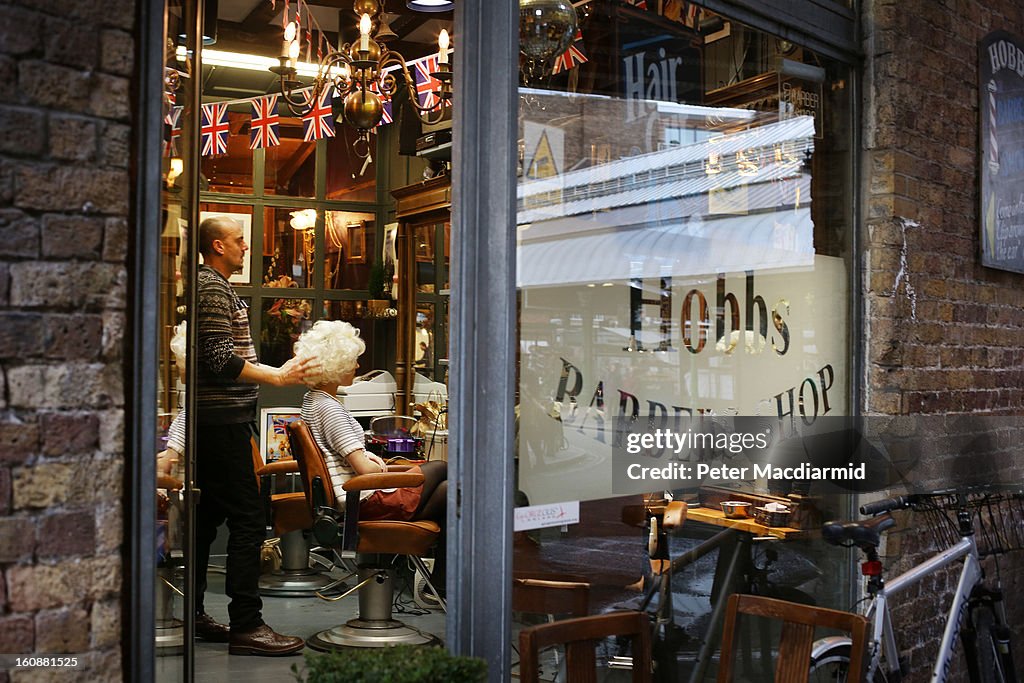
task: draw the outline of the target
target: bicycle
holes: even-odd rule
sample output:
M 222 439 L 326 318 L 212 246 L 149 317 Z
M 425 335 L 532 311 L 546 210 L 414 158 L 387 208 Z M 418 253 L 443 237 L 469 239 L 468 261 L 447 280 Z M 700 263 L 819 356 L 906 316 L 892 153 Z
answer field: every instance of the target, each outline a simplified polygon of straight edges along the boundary
M 863 521 L 827 523 L 822 530 L 825 541 L 833 545 L 860 548 L 866 558 L 861 571 L 867 578 L 866 606 L 862 613 L 871 621 L 866 680 L 876 683 L 897 683 L 906 674 L 899 659 L 896 638 L 889 611 L 889 597 L 961 560 L 963 564 L 930 681 L 942 683 L 947 679 L 955 654 L 954 642 L 959 634 L 966 658 L 971 683 L 1013 683 L 1017 681 L 997 564 L 994 586 L 987 586 L 980 559 L 1024 548 L 1024 491 L 951 490 L 931 493 L 899 496 L 861 506 L 860 513 L 874 516 Z M 910 508 L 924 517 L 942 551 L 886 582 L 877 550 L 882 534 L 896 526 L 890 511 Z M 827 637 L 813 643 L 810 680 L 845 681 L 851 645 L 848 637 Z

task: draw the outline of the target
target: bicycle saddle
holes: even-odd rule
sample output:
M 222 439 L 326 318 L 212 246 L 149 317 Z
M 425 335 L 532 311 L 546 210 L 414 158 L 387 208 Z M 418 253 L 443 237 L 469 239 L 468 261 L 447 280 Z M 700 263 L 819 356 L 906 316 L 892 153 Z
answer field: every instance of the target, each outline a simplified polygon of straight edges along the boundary
M 836 521 L 824 523 L 822 530 L 823 539 L 830 544 L 839 546 L 849 543 L 862 547 L 867 546 L 875 547 L 879 546 L 881 533 L 895 526 L 896 522 L 889 513 L 885 513 L 865 520 L 844 522 Z

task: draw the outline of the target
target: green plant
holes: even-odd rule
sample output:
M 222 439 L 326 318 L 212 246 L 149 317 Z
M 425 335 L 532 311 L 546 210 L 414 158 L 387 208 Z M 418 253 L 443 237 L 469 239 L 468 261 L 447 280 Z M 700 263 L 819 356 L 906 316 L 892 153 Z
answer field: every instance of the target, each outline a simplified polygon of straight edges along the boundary
M 367 286 L 369 295 L 371 299 L 385 299 L 385 270 L 383 264 L 379 261 L 375 261 L 370 267 Z
M 487 666 L 483 659 L 453 655 L 443 648 L 401 645 L 393 647 L 352 649 L 320 655 L 306 654 L 304 670 L 292 664 L 292 671 L 298 681 L 308 683 L 437 683 L 481 683 L 486 680 Z

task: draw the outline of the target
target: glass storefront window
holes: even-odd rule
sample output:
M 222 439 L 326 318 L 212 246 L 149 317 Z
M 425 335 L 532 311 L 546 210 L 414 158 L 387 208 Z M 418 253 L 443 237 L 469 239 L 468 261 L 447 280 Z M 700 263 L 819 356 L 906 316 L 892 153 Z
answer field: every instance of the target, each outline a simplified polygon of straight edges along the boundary
M 262 301 L 259 359 L 263 363 L 277 367 L 288 361 L 293 355 L 293 346 L 299 335 L 311 326 L 313 303 L 311 299 L 298 297 L 292 298 L 281 296 L 276 298 L 265 297 Z
M 227 216 L 242 226 L 243 235 L 249 248 L 246 254 L 242 271 L 232 275 L 229 280 L 233 285 L 249 285 L 253 283 L 252 273 L 260 266 L 259 256 L 252 250 L 253 240 L 253 206 L 204 202 L 200 205 L 200 223 L 207 218 L 215 216 Z
M 364 290 L 368 288 L 370 269 L 374 262 L 379 259 L 376 253 L 375 226 L 375 214 L 342 211 L 325 211 L 326 254 L 324 272 L 324 288 L 329 289 Z
M 516 483 L 519 534 L 514 562 L 517 575 L 570 574 L 591 585 L 591 613 L 635 605 L 656 582 L 666 562 L 726 529 L 730 542 L 680 567 L 669 589 L 686 613 L 668 612 L 660 671 L 701 681 L 711 660 L 675 651 L 672 642 L 714 640 L 721 624 L 711 611 L 739 589 L 846 609 L 848 558 L 800 540 L 803 520 L 786 533 L 765 525 L 742 530 L 722 518 L 721 500 L 740 499 L 761 507 L 773 501 L 814 518 L 846 511 L 846 498 L 814 489 L 780 488 L 779 482 L 748 476 L 631 481 L 617 468 L 624 428 L 727 434 L 745 420 L 783 439 L 825 417 L 851 414 L 850 291 L 853 198 L 850 73 L 848 67 L 689 3 L 588 3 L 575 47 L 558 62 L 561 74 L 526 67 L 520 89 L 517 242 L 518 329 Z M 668 459 L 691 465 L 738 468 L 755 456 L 751 451 L 693 447 Z M 671 539 L 658 537 L 656 521 L 673 498 L 691 505 L 689 521 Z M 547 529 L 545 506 L 579 511 L 572 523 Z M 757 540 L 764 535 L 784 540 L 769 546 Z
M 227 138 L 227 154 L 203 156 L 201 160 L 201 190 L 211 192 L 249 194 L 253 194 L 253 153 L 249 146 L 249 113 L 229 109 L 227 116 L 229 131 Z
M 342 320 L 348 322 L 359 330 L 360 337 L 366 345 L 366 351 L 359 359 L 359 366 L 357 370 L 357 376 L 374 369 L 380 369 L 385 367 L 384 355 L 379 348 L 381 337 L 377 333 L 379 327 L 386 324 L 375 319 L 371 313 L 365 300 L 342 300 L 338 301 L 324 301 L 321 318 L 327 320 Z
M 353 147 L 354 135 L 349 128 L 339 128 L 337 137 L 327 139 L 327 166 L 326 199 L 333 200 L 372 202 L 376 201 L 376 151 L 372 149 L 370 155 L 364 158 L 359 156 Z M 370 137 L 371 148 L 377 143 L 377 135 L 373 133 Z
M 286 111 L 282 106 L 279 131 L 281 144 L 265 150 L 264 181 L 264 192 L 268 195 L 278 195 L 310 198 L 315 195 L 316 142 L 304 142 L 302 135 L 302 119 L 298 116 L 286 116 Z
M 266 207 L 264 211 L 263 251 L 264 259 L 263 285 L 273 287 L 311 287 L 311 276 L 315 255 L 315 241 L 316 225 L 321 214 L 314 209 Z

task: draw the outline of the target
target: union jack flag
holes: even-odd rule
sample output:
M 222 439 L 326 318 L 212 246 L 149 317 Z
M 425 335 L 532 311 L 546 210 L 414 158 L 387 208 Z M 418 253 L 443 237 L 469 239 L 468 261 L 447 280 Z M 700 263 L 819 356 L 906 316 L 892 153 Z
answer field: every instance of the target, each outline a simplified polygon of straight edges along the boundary
M 582 32 L 577 30 L 574 40 L 565 52 L 557 57 L 554 61 L 551 73 L 555 74 L 572 69 L 588 61 L 584 48 Z
M 627 3 L 631 5 L 636 6 L 637 8 L 647 10 L 647 0 L 626 0 Z
M 170 157 L 177 156 L 178 152 L 178 140 L 181 135 L 181 115 L 183 108 L 182 106 L 172 106 L 165 117 L 164 121 L 165 125 L 165 136 L 164 157 Z
M 303 127 L 303 141 L 310 142 L 324 138 L 335 137 L 334 119 L 332 114 L 333 88 L 327 87 L 311 104 L 309 110 L 302 115 Z
M 201 147 L 201 156 L 226 154 L 229 131 L 226 103 L 215 103 L 202 106 Z
M 421 106 L 434 109 L 440 104 L 440 98 L 434 93 L 441 90 L 441 81 L 435 78 L 431 74 L 438 71 L 438 57 L 434 55 L 420 60 L 414 63 L 414 75 L 416 82 L 416 89 L 419 100 Z
M 269 95 L 252 101 L 253 112 L 251 121 L 250 138 L 250 149 L 269 148 L 280 144 L 279 131 L 279 116 L 277 110 L 278 95 Z

